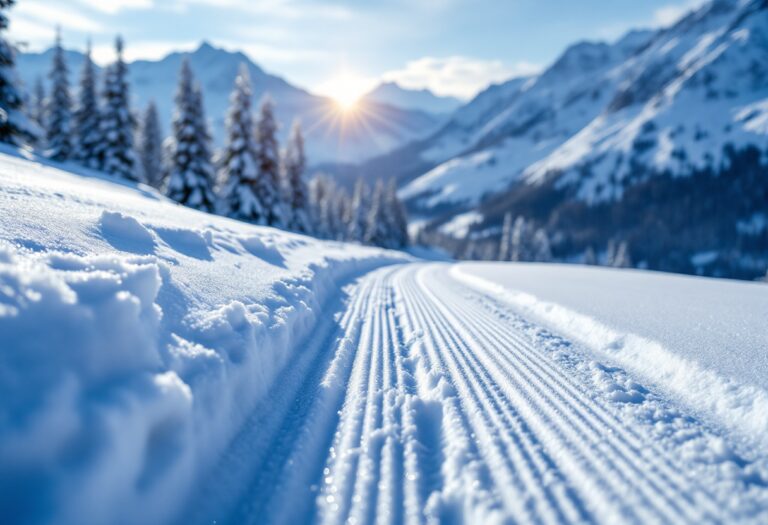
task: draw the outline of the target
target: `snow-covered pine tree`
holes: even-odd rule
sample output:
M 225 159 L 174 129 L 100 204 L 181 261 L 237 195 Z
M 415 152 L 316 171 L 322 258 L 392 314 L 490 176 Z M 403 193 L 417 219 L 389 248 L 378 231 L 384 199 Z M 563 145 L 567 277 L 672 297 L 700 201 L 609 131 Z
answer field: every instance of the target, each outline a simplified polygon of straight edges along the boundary
M 256 128 L 256 143 L 255 156 L 258 174 L 254 187 L 254 191 L 263 208 L 263 215 L 258 222 L 268 225 L 280 227 L 286 227 L 285 212 L 285 205 L 281 189 L 279 145 L 277 139 L 277 124 L 274 113 L 274 103 L 268 94 L 261 101 Z
M 222 186 L 222 210 L 224 214 L 237 219 L 253 222 L 260 222 L 266 213 L 254 190 L 258 172 L 254 156 L 255 148 L 253 141 L 253 119 L 251 109 L 251 100 L 252 94 L 249 73 L 246 65 L 242 64 L 235 82 L 235 86 L 230 98 L 230 106 L 227 117 L 227 137 L 225 146 L 220 158 L 219 179 Z
M 335 197 L 333 200 L 331 209 L 334 222 L 334 226 L 335 234 L 334 238 L 339 241 L 349 240 L 346 233 L 348 232 L 346 218 L 350 215 L 352 206 L 350 198 L 345 190 L 341 188 L 336 190 Z
M 22 111 L 23 99 L 20 93 L 15 68 L 15 49 L 4 36 L 9 26 L 9 21 L 6 11 L 15 4 L 15 0 L 0 0 L 0 142 L 16 145 L 23 145 L 34 141 L 38 138 L 34 124 L 27 117 Z
M 627 241 L 623 241 L 618 244 L 615 253 L 611 266 L 618 268 L 632 268 L 632 263 L 629 251 L 629 247 Z
M 323 202 L 328 196 L 326 177 L 322 175 L 317 175 L 309 184 L 309 201 L 310 219 L 313 225 L 313 231 L 314 235 L 320 238 L 326 238 L 330 235 L 330 231 L 329 225 L 323 222 L 324 218 L 322 212 Z
M 515 221 L 513 225 L 510 246 L 510 260 L 517 262 L 531 261 L 530 246 L 530 226 L 524 217 L 520 216 Z
M 312 231 L 310 220 L 310 206 L 307 186 L 304 180 L 304 174 L 306 167 L 306 160 L 304 148 L 304 141 L 299 122 L 295 121 L 293 125 L 283 158 L 283 185 L 286 196 L 284 200 L 286 204 L 285 216 L 287 229 L 307 234 Z
M 147 106 L 141 120 L 138 138 L 138 156 L 144 180 L 152 186 L 158 189 L 162 189 L 165 181 L 165 171 L 163 165 L 163 138 L 156 106 L 154 101 L 150 101 Z
M 67 66 L 62 45 L 61 31 L 58 27 L 56 36 L 53 54 L 52 66 L 49 76 L 51 83 L 51 94 L 48 100 L 46 112 L 46 154 L 49 158 L 59 161 L 65 161 L 72 157 L 73 152 L 72 135 L 72 107 Z
M 356 181 L 351 202 L 345 218 L 347 225 L 346 239 L 355 242 L 363 242 L 366 231 L 369 205 L 367 197 L 369 190 L 361 176 Z
M 123 44 L 122 37 L 117 37 L 115 46 L 117 55 L 116 61 L 106 70 L 103 97 L 103 110 L 100 123 L 101 135 L 98 150 L 100 168 L 106 172 L 131 181 L 142 181 L 134 149 L 133 141 L 135 120 L 130 107 L 129 87 L 127 79 L 127 68 L 123 58 Z
M 42 77 L 38 76 L 36 79 L 35 84 L 31 98 L 29 108 L 29 116 L 40 129 L 45 129 L 45 124 L 46 120 L 45 115 L 46 100 L 45 87 Z
M 364 243 L 381 247 L 391 247 L 393 243 L 391 233 L 386 215 L 388 212 L 384 185 L 380 178 L 375 185 L 370 207 L 367 211 L 366 225 L 363 240 Z
M 511 258 L 511 246 L 513 222 L 511 213 L 507 212 L 504 217 L 499 247 L 498 260 L 501 261 L 509 261 Z
M 188 61 L 184 60 L 181 68 L 178 88 L 175 100 L 176 107 L 173 118 L 173 132 L 169 147 L 170 169 L 167 192 L 169 197 L 188 206 L 211 213 L 215 211 L 214 174 L 210 156 L 210 139 L 205 118 L 201 89 L 196 84 Z
M 385 214 L 384 219 L 387 223 L 391 238 L 391 248 L 398 249 L 406 247 L 409 243 L 408 224 L 407 214 L 404 207 L 397 194 L 397 184 L 395 179 L 391 178 L 388 182 L 385 191 Z
M 536 262 L 550 262 L 552 258 L 551 244 L 547 232 L 542 228 L 538 228 L 534 234 L 531 241 L 532 247 L 532 260 Z
M 101 145 L 100 111 L 97 93 L 95 68 L 91 58 L 91 45 L 89 41 L 85 55 L 79 82 L 78 102 L 74 114 L 74 159 L 83 166 L 95 169 L 99 168 L 99 149 Z

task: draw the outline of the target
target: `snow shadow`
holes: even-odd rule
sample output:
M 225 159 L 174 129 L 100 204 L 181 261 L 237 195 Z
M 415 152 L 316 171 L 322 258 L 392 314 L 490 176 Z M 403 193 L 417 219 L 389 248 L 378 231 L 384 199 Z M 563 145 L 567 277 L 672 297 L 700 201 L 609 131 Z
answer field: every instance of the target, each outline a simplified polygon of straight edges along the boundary
M 142 255 L 147 255 L 154 254 L 156 246 L 154 237 L 151 232 L 134 218 L 118 212 L 112 212 L 104 211 L 99 219 L 100 230 L 103 237 L 110 245 L 119 250 Z
M 259 237 L 255 236 L 239 240 L 244 249 L 254 256 L 259 258 L 272 265 L 282 268 L 286 268 L 284 256 L 279 252 L 275 246 L 269 246 L 262 241 Z
M 210 262 L 213 258 L 208 243 L 201 233 L 197 231 L 184 229 L 154 227 L 154 230 L 158 235 L 169 247 L 178 252 L 189 257 Z

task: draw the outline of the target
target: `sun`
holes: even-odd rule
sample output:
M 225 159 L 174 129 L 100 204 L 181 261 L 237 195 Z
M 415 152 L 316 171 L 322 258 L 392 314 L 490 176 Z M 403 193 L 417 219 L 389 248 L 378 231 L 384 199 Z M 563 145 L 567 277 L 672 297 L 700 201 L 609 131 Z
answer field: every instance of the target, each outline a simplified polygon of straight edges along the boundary
M 374 82 L 361 75 L 348 71 L 340 71 L 319 86 L 317 90 L 334 100 L 340 110 L 347 112 L 354 111 L 357 107 L 361 98 L 373 87 Z

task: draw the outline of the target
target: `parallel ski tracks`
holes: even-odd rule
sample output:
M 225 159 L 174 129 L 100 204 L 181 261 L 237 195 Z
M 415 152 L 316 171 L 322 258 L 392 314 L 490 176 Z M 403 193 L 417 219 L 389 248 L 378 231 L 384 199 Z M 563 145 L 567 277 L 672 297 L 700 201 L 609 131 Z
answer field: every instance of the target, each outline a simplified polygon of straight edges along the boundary
M 227 523 L 426 523 L 431 522 L 548 523 L 701 523 L 722 521 L 721 511 L 705 488 L 683 470 L 672 453 L 631 428 L 542 352 L 528 335 L 517 330 L 493 307 L 492 300 L 455 282 L 444 265 L 410 265 L 379 270 L 361 278 L 350 293 L 347 306 L 335 320 L 322 323 L 314 337 L 249 420 L 208 483 L 199 493 L 203 501 L 187 521 Z

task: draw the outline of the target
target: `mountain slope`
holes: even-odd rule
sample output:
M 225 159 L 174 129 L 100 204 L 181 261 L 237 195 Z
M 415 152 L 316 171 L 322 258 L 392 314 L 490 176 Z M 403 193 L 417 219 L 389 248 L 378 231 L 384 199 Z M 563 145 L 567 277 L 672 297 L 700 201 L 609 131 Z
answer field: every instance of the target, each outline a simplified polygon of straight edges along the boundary
M 204 91 L 206 109 L 216 143 L 221 144 L 224 134 L 225 116 L 235 76 L 241 63 L 247 63 L 253 84 L 255 102 L 268 92 L 275 101 L 277 116 L 281 123 L 281 138 L 285 139 L 294 119 L 300 119 L 305 131 L 310 162 L 358 162 L 393 149 L 409 141 L 432 132 L 438 124 L 438 117 L 421 111 L 408 110 L 372 101 L 355 113 L 343 113 L 331 99 L 314 95 L 264 71 L 241 52 L 230 52 L 205 43 L 191 53 L 173 53 L 158 61 L 135 61 L 128 66 L 135 109 L 141 108 L 150 100 L 154 100 L 158 106 L 165 132 L 169 131 L 179 70 L 183 59 L 188 56 L 193 70 Z M 18 70 L 23 81 L 31 86 L 38 77 L 46 78 L 51 62 L 51 50 L 41 53 L 26 53 L 18 56 Z M 83 58 L 79 52 L 67 51 L 72 83 L 76 85 Z
M 386 104 L 405 109 L 418 110 L 438 115 L 451 113 L 460 107 L 462 103 L 460 100 L 453 97 L 439 96 L 427 89 L 414 90 L 404 88 L 394 82 L 383 82 L 363 97 L 370 101 Z
M 763 274 L 768 256 L 768 233 L 761 219 L 766 215 L 768 122 L 768 3 L 764 0 L 716 0 L 689 14 L 670 28 L 630 33 L 614 44 L 582 42 L 569 48 L 554 64 L 537 77 L 492 87 L 455 113 L 448 125 L 430 138 L 402 150 L 406 165 L 422 167 L 421 173 L 400 173 L 405 185 L 401 192 L 414 210 L 435 221 L 434 228 L 467 210 L 479 210 L 483 217 L 470 228 L 474 236 L 497 237 L 502 216 L 508 211 L 530 217 L 560 238 L 559 256 L 574 257 L 591 245 L 600 251 L 612 237 L 633 241 L 636 259 L 655 268 L 747 277 Z M 709 260 L 728 259 L 728 263 L 699 264 L 705 253 L 713 253 Z

